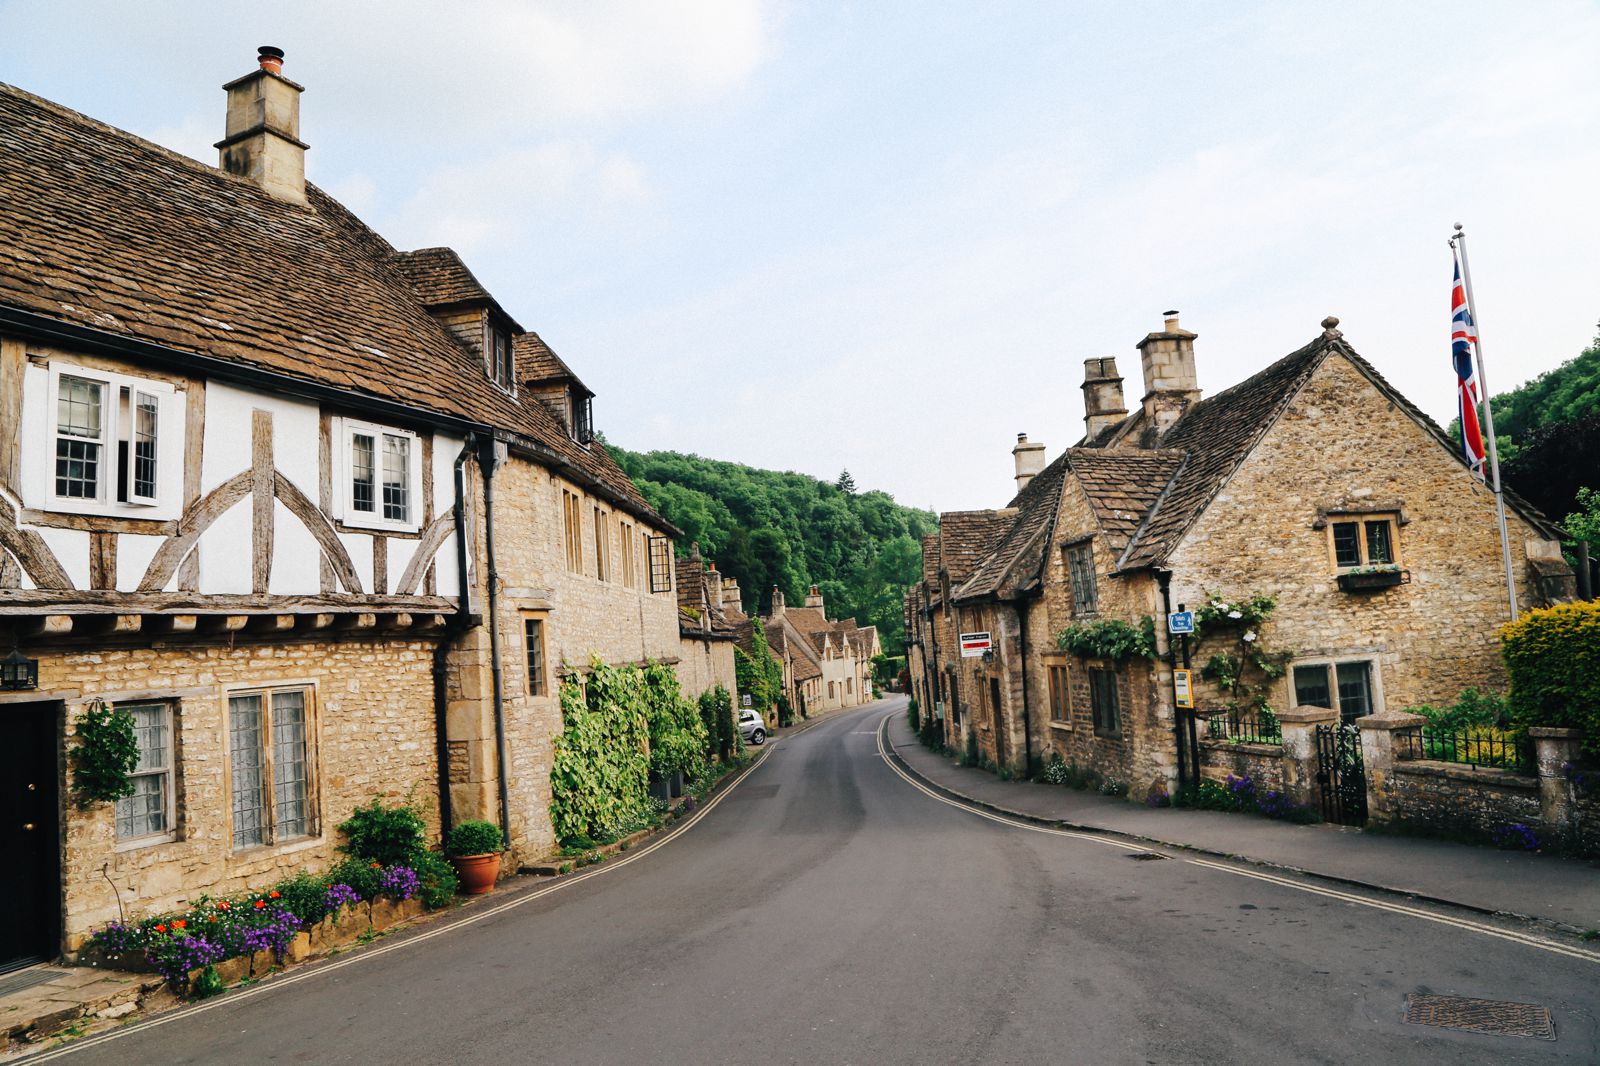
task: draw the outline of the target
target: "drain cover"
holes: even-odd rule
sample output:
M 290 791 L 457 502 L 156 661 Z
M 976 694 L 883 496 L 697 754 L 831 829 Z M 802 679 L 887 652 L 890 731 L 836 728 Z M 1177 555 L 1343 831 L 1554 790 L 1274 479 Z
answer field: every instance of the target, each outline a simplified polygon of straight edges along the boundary
M 1136 861 L 1145 861 L 1162 860 L 1167 857 L 1160 854 L 1149 852 L 1135 852 L 1127 856 Z
M 1553 1041 L 1556 1037 L 1552 1018 L 1547 1008 L 1533 1004 L 1428 994 L 1407 994 L 1404 1022 L 1489 1034 L 1539 1038 Z

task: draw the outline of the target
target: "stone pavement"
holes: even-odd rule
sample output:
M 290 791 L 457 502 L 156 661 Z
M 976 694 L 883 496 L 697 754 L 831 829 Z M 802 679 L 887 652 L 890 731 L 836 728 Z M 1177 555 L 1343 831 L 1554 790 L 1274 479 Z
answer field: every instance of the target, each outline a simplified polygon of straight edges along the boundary
M 1500 850 L 1429 839 L 1379 834 L 1330 824 L 1303 826 L 1246 814 L 1149 807 L 1122 799 L 1043 784 L 1000 781 L 995 775 L 930 752 L 916 740 L 902 711 L 889 716 L 887 737 L 894 754 L 913 773 L 941 789 L 1001 812 L 1279 867 L 1314 876 L 1452 904 L 1480 911 L 1531 917 L 1579 931 L 1600 930 L 1600 862 Z
M 0 989 L 11 987 L 16 990 L 0 993 L 0 1059 L 68 1029 L 86 1030 L 89 1026 L 132 1014 L 145 996 L 162 988 L 162 978 L 151 974 L 135 974 L 84 967 L 42 965 L 0 976 Z

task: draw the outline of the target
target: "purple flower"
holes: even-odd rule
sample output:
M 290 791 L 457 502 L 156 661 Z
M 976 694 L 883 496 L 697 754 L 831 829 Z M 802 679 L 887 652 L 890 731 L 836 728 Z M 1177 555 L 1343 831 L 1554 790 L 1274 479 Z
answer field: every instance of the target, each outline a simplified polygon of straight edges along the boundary
M 350 886 L 343 883 L 337 883 L 329 886 L 326 896 L 325 906 L 329 913 L 336 913 L 345 906 L 353 906 L 360 902 L 360 895 Z
M 1512 823 L 1495 828 L 1491 834 L 1496 845 L 1505 848 L 1520 848 L 1524 850 L 1533 851 L 1538 849 L 1539 842 L 1535 833 L 1530 827 L 1522 823 Z
M 178 935 L 148 947 L 146 954 L 147 960 L 168 982 L 181 989 L 186 985 L 189 973 L 196 969 L 212 964 L 226 957 L 226 953 L 222 947 L 201 936 Z
M 415 871 L 409 867 L 397 865 L 385 870 L 380 880 L 379 886 L 382 893 L 401 900 L 409 900 L 418 891 L 419 879 Z

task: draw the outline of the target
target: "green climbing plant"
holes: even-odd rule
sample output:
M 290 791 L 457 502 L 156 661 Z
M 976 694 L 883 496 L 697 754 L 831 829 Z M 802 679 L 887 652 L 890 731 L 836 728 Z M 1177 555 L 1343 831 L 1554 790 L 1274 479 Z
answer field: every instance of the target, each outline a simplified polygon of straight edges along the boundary
M 70 754 L 73 769 L 72 788 L 78 807 L 86 809 L 99 802 L 114 802 L 133 793 L 131 775 L 138 763 L 139 751 L 133 716 L 128 711 L 112 707 L 101 700 L 95 700 L 86 709 L 76 726 L 77 743 Z
M 644 674 L 639 668 L 610 666 L 596 658 L 586 679 L 569 672 L 558 694 L 564 729 L 556 740 L 551 772 L 552 797 L 550 811 L 556 838 L 564 840 L 580 836 L 601 837 L 646 815 L 650 757 L 651 716 Z
M 684 696 L 677 673 L 668 665 L 653 661 L 644 668 L 642 677 L 650 724 L 650 769 L 662 778 L 679 771 L 691 780 L 698 779 L 705 770 L 707 741 L 706 728 L 695 705 Z
M 1070 625 L 1057 635 L 1057 646 L 1070 654 L 1086 658 L 1110 659 L 1119 663 L 1134 656 L 1153 660 L 1156 656 L 1154 620 L 1146 615 L 1137 626 L 1115 619 L 1110 619 Z
M 1268 696 L 1276 681 L 1284 676 L 1293 652 L 1268 650 L 1263 639 L 1263 629 L 1277 606 L 1276 599 L 1256 593 L 1248 598 L 1232 600 L 1208 594 L 1207 602 L 1195 611 L 1194 649 L 1222 644 L 1221 648 L 1213 652 L 1200 669 L 1201 677 L 1213 683 L 1224 696 L 1223 708 L 1230 710 L 1250 709 L 1267 716 L 1275 715 Z

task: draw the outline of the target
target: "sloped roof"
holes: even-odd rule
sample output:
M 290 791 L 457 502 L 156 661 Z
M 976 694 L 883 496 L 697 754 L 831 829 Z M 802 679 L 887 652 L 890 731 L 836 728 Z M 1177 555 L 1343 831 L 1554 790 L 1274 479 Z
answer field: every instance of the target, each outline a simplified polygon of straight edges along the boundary
M 320 189 L 307 184 L 308 205 L 281 202 L 250 183 L 11 86 L 0 83 L 0 304 L 97 333 L 223 361 L 228 364 L 494 428 L 520 438 L 655 524 L 670 529 L 600 446 L 579 446 L 541 403 L 515 398 L 491 383 L 480 358 L 459 344 L 430 314 L 424 302 L 483 289 L 448 248 L 402 254 Z
M 1187 453 L 1173 449 L 1145 450 L 1104 450 L 1075 447 L 1066 453 L 1073 472 L 1109 545 L 1118 552 L 1127 547 L 1161 494 L 1183 465 Z
M 395 252 L 392 261 L 422 302 L 430 308 L 469 303 L 494 303 L 493 299 L 454 250 L 446 246 Z
M 1048 543 L 1059 506 L 1068 459 L 1064 453 L 1032 479 L 1001 514 L 1012 514 L 1009 525 L 981 561 L 969 579 L 951 593 L 956 603 L 1030 587 L 1037 582 L 1048 548 Z
M 727 636 L 734 632 L 734 625 L 726 615 L 721 603 L 713 603 L 705 563 L 697 554 L 677 561 L 677 592 L 680 614 L 690 621 L 683 625 L 686 635 L 704 637 L 708 631 L 701 624 L 703 620 L 709 623 L 709 634 Z
M 518 381 L 525 384 L 550 384 L 569 382 L 577 384 L 583 392 L 589 392 L 574 372 L 546 343 L 536 332 L 528 331 L 515 336 L 513 345 Z

